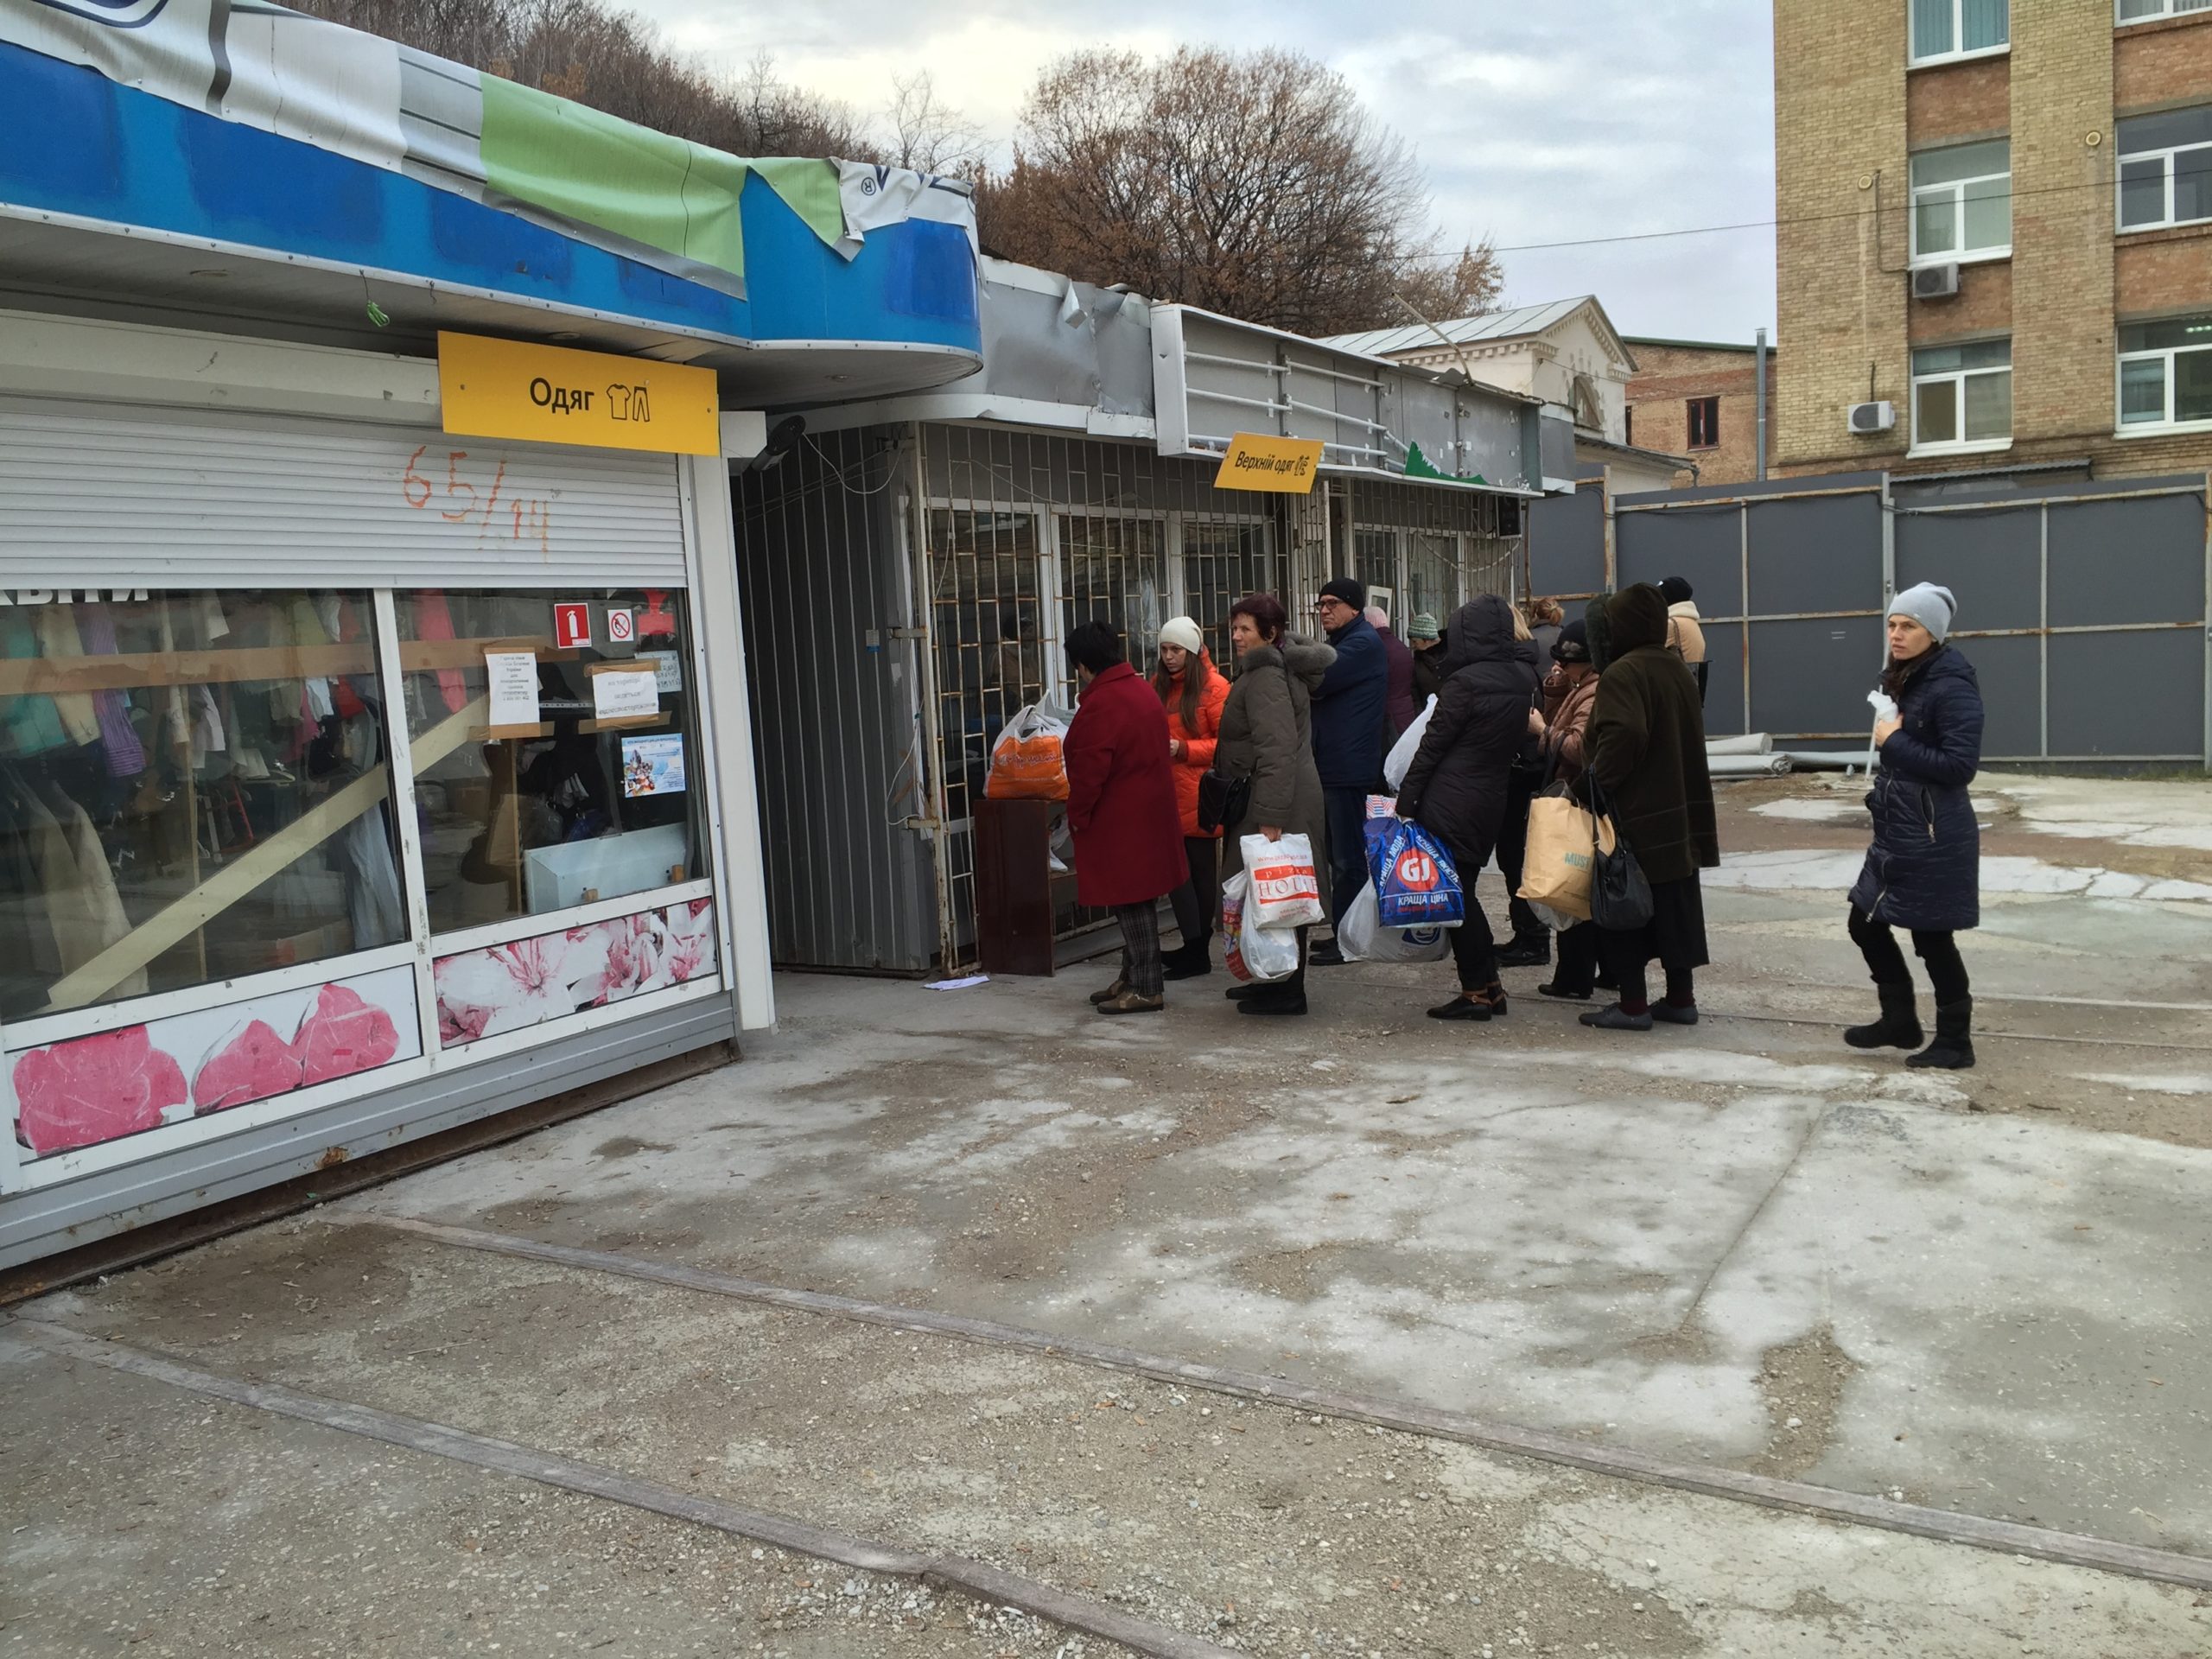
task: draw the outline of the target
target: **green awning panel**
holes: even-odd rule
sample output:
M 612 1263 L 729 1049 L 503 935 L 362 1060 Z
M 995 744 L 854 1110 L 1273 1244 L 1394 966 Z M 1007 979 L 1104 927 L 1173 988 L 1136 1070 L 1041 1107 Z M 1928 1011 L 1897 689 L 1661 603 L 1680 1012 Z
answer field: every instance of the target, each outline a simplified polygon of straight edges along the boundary
M 747 168 L 745 162 L 518 84 L 486 74 L 481 79 L 483 102 L 482 155 L 487 189 L 742 279 L 744 261 L 739 203 Z
M 1442 472 L 1428 461 L 1416 443 L 1408 443 L 1404 474 L 1408 477 L 1468 483 L 1488 486 L 1488 480 L 1480 474 L 1459 474 Z

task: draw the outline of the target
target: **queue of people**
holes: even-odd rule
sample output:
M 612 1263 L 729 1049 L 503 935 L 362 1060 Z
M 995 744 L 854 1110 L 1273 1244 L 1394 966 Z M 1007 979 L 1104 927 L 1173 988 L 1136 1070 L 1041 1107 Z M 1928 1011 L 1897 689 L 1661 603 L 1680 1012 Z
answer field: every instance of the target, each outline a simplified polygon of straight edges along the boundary
M 1148 687 L 1123 659 L 1120 641 L 1105 623 L 1086 622 L 1066 647 L 1083 691 L 1065 743 L 1079 901 L 1109 909 L 1124 940 L 1114 984 L 1091 998 L 1109 1014 L 1159 1011 L 1166 981 L 1209 975 L 1225 881 L 1241 870 L 1243 839 L 1301 835 L 1311 843 L 1332 938 L 1319 946 L 1297 929 L 1297 967 L 1286 979 L 1242 984 L 1226 992 L 1250 1016 L 1304 1015 L 1309 968 L 1344 962 L 1334 929 L 1367 885 L 1364 823 L 1387 752 L 1427 709 L 1427 722 L 1396 791 L 1396 810 L 1452 855 L 1466 888 L 1465 922 L 1449 931 L 1457 994 L 1427 1011 L 1441 1021 L 1492 1021 L 1509 1013 L 1503 967 L 1551 965 L 1551 937 L 1533 909 L 1519 898 L 1531 800 L 1561 790 L 1611 823 L 1649 889 L 1635 925 L 1568 926 L 1544 997 L 1586 1001 L 1608 990 L 1613 1000 L 1580 1016 L 1584 1026 L 1613 1032 L 1697 1024 L 1695 973 L 1710 962 L 1700 873 L 1719 863 L 1715 801 L 1706 762 L 1701 623 L 1687 585 L 1638 583 L 1593 602 L 1569 621 L 1553 601 L 1520 609 L 1496 595 L 1460 606 L 1446 627 L 1427 613 L 1410 620 L 1402 644 L 1355 578 L 1325 583 L 1313 613 L 1321 637 L 1296 633 L 1281 601 L 1265 594 L 1239 599 L 1230 612 L 1232 680 L 1211 658 L 1198 626 L 1182 616 L 1163 627 Z M 1874 840 L 1853 892 L 1847 928 L 1877 985 L 1879 1016 L 1845 1040 L 1856 1047 L 1916 1050 L 1908 1064 L 1945 1068 L 1972 1066 L 1970 982 L 1955 936 L 1978 923 L 1978 830 L 1966 787 L 1979 766 L 1983 711 L 1973 669 L 1948 642 L 1955 599 L 1948 589 L 1923 584 L 1897 594 L 1887 622 L 1886 710 L 1874 733 L 1884 766 L 1868 799 Z M 1512 934 L 1503 951 L 1473 893 L 1474 877 L 1494 857 L 1509 891 Z M 1893 929 L 1905 929 L 1935 987 L 1936 1039 L 1925 1047 L 1913 986 Z M 1207 780 L 1235 785 L 1233 820 L 1208 826 L 1199 808 Z M 1169 899 L 1181 938 L 1163 953 L 1158 903 Z

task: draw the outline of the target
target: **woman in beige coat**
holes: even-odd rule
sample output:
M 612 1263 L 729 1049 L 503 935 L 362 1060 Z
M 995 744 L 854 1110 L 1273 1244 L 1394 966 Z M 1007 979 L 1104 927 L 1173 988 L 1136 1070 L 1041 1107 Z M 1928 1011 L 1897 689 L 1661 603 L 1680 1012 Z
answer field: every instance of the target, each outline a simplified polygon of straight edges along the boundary
M 1270 594 L 1242 598 L 1231 610 L 1230 635 L 1239 669 L 1221 715 L 1213 769 L 1227 778 L 1250 780 L 1249 799 L 1239 821 L 1224 826 L 1224 880 L 1242 869 L 1241 838 L 1255 833 L 1274 841 L 1287 833 L 1307 836 L 1318 872 L 1329 868 L 1324 798 L 1311 741 L 1310 702 L 1314 689 L 1335 657 L 1333 648 L 1289 634 L 1284 606 Z M 1232 988 L 1227 994 L 1247 1015 L 1303 1015 L 1307 1010 L 1305 985 L 1307 929 L 1299 929 L 1300 966 L 1288 981 Z

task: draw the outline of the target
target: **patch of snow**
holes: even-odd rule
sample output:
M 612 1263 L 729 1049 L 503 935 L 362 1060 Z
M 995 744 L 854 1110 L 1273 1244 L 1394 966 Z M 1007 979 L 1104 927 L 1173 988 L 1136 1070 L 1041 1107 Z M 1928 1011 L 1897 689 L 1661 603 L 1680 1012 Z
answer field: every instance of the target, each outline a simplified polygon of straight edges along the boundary
M 2212 1074 L 2074 1074 L 2078 1080 L 2105 1084 L 2126 1091 L 2143 1091 L 2182 1096 L 2212 1096 Z

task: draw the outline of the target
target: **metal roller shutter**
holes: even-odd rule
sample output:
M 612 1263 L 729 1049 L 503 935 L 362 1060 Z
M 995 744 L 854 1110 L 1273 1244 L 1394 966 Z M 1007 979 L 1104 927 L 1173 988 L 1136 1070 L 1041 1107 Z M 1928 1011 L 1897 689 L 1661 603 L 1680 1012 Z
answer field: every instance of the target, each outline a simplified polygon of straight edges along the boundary
M 685 581 L 682 519 L 674 457 L 457 437 L 417 427 L 22 398 L 0 398 L 0 586 L 35 588 L 499 587 L 583 588 Z

